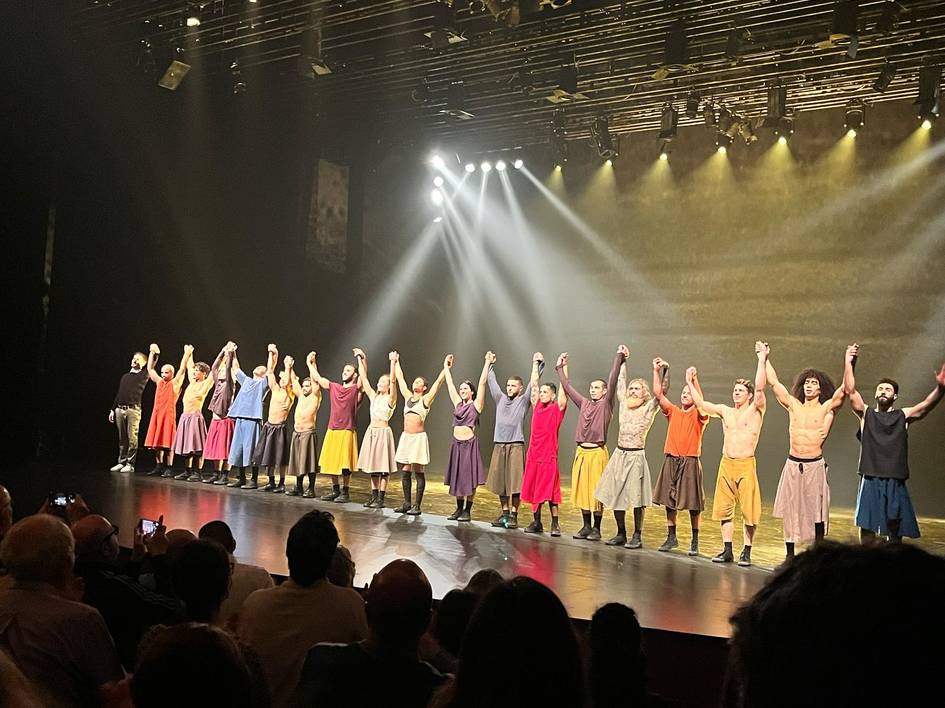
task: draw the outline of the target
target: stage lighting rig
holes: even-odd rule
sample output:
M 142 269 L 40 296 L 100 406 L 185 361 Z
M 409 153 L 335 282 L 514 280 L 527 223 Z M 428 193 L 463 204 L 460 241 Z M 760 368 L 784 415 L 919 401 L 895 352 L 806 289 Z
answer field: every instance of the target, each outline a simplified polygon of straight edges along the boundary
M 703 116 L 705 127 L 712 127 L 718 125 L 718 118 L 715 107 L 711 102 L 707 101 L 703 109 Z
M 751 41 L 751 36 L 748 29 L 735 27 L 728 31 L 726 43 L 725 56 L 728 60 L 737 61 L 741 56 L 743 49 L 743 43 Z
M 461 120 L 471 120 L 475 115 L 465 110 L 465 97 L 464 81 L 459 81 L 452 81 L 448 84 L 446 108 L 442 110 L 442 113 Z
M 897 68 L 894 64 L 886 62 L 881 70 L 879 75 L 872 85 L 873 90 L 880 93 L 885 92 L 894 78 L 897 72 Z
M 941 80 L 942 66 L 926 65 L 919 69 L 919 93 L 914 105 L 918 106 L 918 118 L 930 126 L 932 121 L 938 118 L 940 114 Z
M 787 115 L 787 88 L 782 83 L 778 82 L 768 88 L 767 93 L 767 109 L 766 118 L 769 119 L 777 120 Z
M 473 163 L 466 163 L 464 168 L 466 172 L 466 173 L 471 173 L 475 172 L 476 168 L 475 164 Z
M 661 113 L 661 121 L 660 126 L 659 139 L 663 141 L 671 141 L 677 136 L 678 128 L 678 113 L 671 104 L 667 103 L 663 107 Z
M 600 116 L 594 119 L 591 128 L 591 133 L 598 153 L 601 158 L 605 160 L 611 160 L 619 155 L 618 139 L 610 133 L 608 116 Z
M 158 82 L 158 85 L 172 91 L 177 89 L 191 68 L 191 66 L 177 59 L 173 59 L 164 74 Z
M 458 32 L 455 19 L 455 13 L 452 0 L 444 0 L 433 5 L 433 29 L 423 34 L 430 39 L 432 49 L 437 50 L 444 49 L 454 44 L 465 42 L 466 38 Z
M 688 118 L 693 119 L 699 115 L 699 105 L 700 97 L 698 93 L 699 92 L 691 91 L 687 96 L 686 100 L 685 113 Z
M 720 130 L 716 134 L 716 141 L 717 151 L 722 154 L 725 154 L 733 142 L 733 137 Z
M 551 144 L 554 162 L 558 166 L 562 166 L 568 162 L 568 145 L 565 137 L 563 133 L 554 130 L 551 135 Z
M 314 80 L 321 76 L 329 75 L 333 73 L 322 47 L 322 33 L 318 24 L 319 20 L 313 14 L 310 19 L 311 25 L 300 34 L 300 52 L 298 68 L 299 72 L 303 77 Z
M 851 99 L 846 106 L 844 114 L 845 115 L 844 126 L 848 136 L 855 137 L 865 124 L 865 117 L 866 107 L 864 102 L 860 99 Z
M 687 64 L 689 58 L 688 49 L 688 38 L 686 32 L 685 22 L 681 19 L 674 22 L 670 27 L 664 40 L 663 66 L 675 66 Z
M 551 95 L 544 97 L 550 102 L 554 104 L 570 103 L 576 101 L 586 100 L 588 97 L 578 91 L 578 69 L 573 57 L 569 62 L 561 66 L 559 69 L 556 86 L 552 89 Z
M 897 27 L 900 15 L 904 8 L 900 3 L 893 0 L 889 0 L 884 4 L 882 12 L 876 24 L 876 31 L 883 35 L 887 35 L 893 32 Z
M 243 80 L 238 59 L 234 59 L 229 66 L 232 84 L 231 90 L 233 95 L 238 95 L 246 92 L 248 87 L 247 83 Z

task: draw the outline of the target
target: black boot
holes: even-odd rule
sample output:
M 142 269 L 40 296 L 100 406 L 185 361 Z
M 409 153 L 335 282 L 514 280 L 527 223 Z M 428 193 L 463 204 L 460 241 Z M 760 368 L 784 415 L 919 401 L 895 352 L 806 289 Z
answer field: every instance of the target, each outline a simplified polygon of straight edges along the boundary
M 678 541 L 676 535 L 676 526 L 669 526 L 667 537 L 661 546 L 658 547 L 658 551 L 667 552 L 678 546 Z
M 507 529 L 518 529 L 518 513 L 513 511 L 514 512 L 510 512 L 506 525 Z
M 226 484 L 227 487 L 232 488 L 241 488 L 246 482 L 245 468 L 241 467 L 239 470 L 238 477 L 233 481 Z
M 460 496 L 456 501 L 457 506 L 455 510 L 452 514 L 447 517 L 448 520 L 454 521 L 458 520 L 460 515 L 464 512 L 464 499 Z
M 738 560 L 737 565 L 741 567 L 751 567 L 751 546 L 746 544 L 743 548 Z
M 730 563 L 734 561 L 734 557 L 732 549 L 732 542 L 724 542 L 724 546 L 723 551 L 716 556 L 712 558 L 712 561 L 716 563 Z
M 467 500 L 464 508 L 462 512 L 459 516 L 457 520 L 463 522 L 467 522 L 471 521 L 471 511 L 473 504 L 473 500 Z
M 507 510 L 503 510 L 497 518 L 491 522 L 491 526 L 499 528 L 507 528 L 509 517 L 509 513 Z
M 372 508 L 372 506 L 376 501 L 378 497 L 378 489 L 372 489 L 369 499 L 362 505 L 365 508 Z
M 216 486 L 223 486 L 227 484 L 228 480 L 228 475 L 226 471 L 221 470 L 217 473 L 215 477 L 212 481 L 212 484 Z
M 559 520 L 557 516 L 552 516 L 552 520 L 551 527 L 550 536 L 555 537 L 561 537 L 561 529 L 559 524 Z
M 336 498 L 332 500 L 335 503 L 346 503 L 350 502 L 349 487 L 345 486 L 341 488 L 341 492 Z
M 312 499 L 316 498 L 315 485 L 315 473 L 308 473 L 307 475 L 309 484 L 308 489 L 302 494 L 303 498 Z
M 332 502 L 337 499 L 341 492 L 339 483 L 335 482 L 332 486 L 332 491 L 321 496 L 320 499 L 322 501 L 327 501 Z
M 251 477 L 250 481 L 241 485 L 240 489 L 253 490 L 258 489 L 258 468 L 254 467 L 252 470 Z
M 156 476 L 161 475 L 163 471 L 163 466 L 161 462 L 157 462 L 152 470 L 146 473 L 146 476 Z
M 698 556 L 699 552 L 699 529 L 692 529 L 692 537 L 689 551 L 688 552 L 688 556 L 693 557 Z
M 296 478 L 296 484 L 294 488 L 288 489 L 284 492 L 288 496 L 303 496 L 303 474 L 298 474 Z
M 164 478 L 170 478 L 174 477 L 173 467 L 164 463 L 161 463 L 162 468 L 161 477 Z
M 383 509 L 385 504 L 385 498 L 386 492 L 379 489 L 377 497 L 375 501 L 370 508 L 377 509 Z
M 630 549 L 638 549 L 642 548 L 642 543 L 641 536 L 639 532 L 634 532 L 628 542 L 624 544 L 624 547 Z

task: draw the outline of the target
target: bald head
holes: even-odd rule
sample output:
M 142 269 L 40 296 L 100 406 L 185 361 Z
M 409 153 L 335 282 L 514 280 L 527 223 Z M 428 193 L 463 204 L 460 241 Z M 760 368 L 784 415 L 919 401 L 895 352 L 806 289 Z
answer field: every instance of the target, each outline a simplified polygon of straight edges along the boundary
M 172 529 L 166 532 L 168 560 L 173 561 L 179 554 L 183 548 L 192 542 L 198 539 L 190 530 L 179 528 L 177 529 Z
M 376 574 L 367 592 L 367 615 L 370 628 L 381 643 L 415 643 L 428 627 L 432 608 L 432 588 L 423 571 L 412 560 L 398 559 L 390 563 Z
M 71 529 L 75 540 L 76 558 L 81 561 L 114 561 L 118 556 L 120 551 L 117 534 L 113 533 L 113 528 L 111 522 L 103 516 L 96 514 L 89 514 L 75 523 Z
M 12 525 L 12 498 L 8 491 L 4 486 L 0 485 L 0 541 L 8 533 Z
M 47 582 L 59 588 L 64 587 L 70 577 L 74 561 L 74 540 L 69 528 L 59 518 L 46 514 L 37 514 L 21 520 L 13 525 L 0 546 L 0 558 L 12 577 L 18 581 L 30 581 Z

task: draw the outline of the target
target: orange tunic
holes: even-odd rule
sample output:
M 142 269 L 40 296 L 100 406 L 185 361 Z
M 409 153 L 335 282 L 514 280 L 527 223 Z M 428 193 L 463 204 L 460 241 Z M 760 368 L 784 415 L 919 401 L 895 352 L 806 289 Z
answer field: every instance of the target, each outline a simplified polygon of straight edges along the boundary
M 154 402 L 145 442 L 146 448 L 171 449 L 173 445 L 176 429 L 176 406 L 180 391 L 175 385 L 175 380 L 167 381 L 162 379 L 157 383 Z

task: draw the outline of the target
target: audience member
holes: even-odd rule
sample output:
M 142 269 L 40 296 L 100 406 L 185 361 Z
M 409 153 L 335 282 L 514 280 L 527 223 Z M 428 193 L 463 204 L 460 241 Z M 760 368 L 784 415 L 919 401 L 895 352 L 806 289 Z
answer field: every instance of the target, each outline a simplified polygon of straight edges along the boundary
M 236 561 L 233 555 L 236 549 L 236 541 L 229 526 L 223 520 L 213 520 L 201 527 L 197 538 L 213 540 L 220 544 L 229 555 L 231 568 L 230 585 L 229 593 L 222 606 L 220 614 L 221 623 L 227 626 L 237 617 L 247 597 L 255 590 L 274 587 L 274 582 L 268 571 L 261 567 Z
M 172 569 L 173 584 L 178 598 L 183 603 L 184 620 L 211 624 L 221 624 L 221 606 L 228 593 L 230 584 L 230 563 L 228 554 L 222 546 L 213 540 L 206 539 L 194 541 L 185 545 L 178 554 Z
M 645 663 L 641 645 L 642 633 L 636 614 L 631 608 L 619 603 L 608 603 L 598 609 L 592 617 L 589 634 L 588 677 L 589 690 L 593 708 L 612 708 L 615 704 L 630 707 L 646 705 L 646 680 Z
M 209 706 L 224 706 L 228 708 L 264 708 L 270 705 L 269 696 L 264 682 L 256 677 L 253 662 L 244 652 L 233 637 L 219 628 L 201 623 L 186 623 L 175 626 L 156 628 L 145 637 L 139 651 L 139 660 L 130 684 L 134 708 L 205 708 Z
M 476 572 L 470 579 L 464 589 L 466 591 L 471 592 L 481 597 L 505 581 L 503 577 L 498 571 L 491 569 L 483 569 Z
M 8 490 L 2 485 L 0 485 L 0 543 L 13 525 L 13 516 L 12 499 Z
M 114 640 L 123 666 L 130 671 L 134 665 L 136 648 L 145 630 L 156 624 L 165 624 L 177 621 L 179 614 L 179 604 L 172 596 L 155 593 L 137 581 L 137 570 L 123 568 L 119 562 L 120 548 L 118 538 L 118 528 L 102 515 L 89 514 L 75 523 L 72 530 L 76 546 L 75 572 L 84 582 L 83 601 L 100 611 Z M 157 573 L 168 574 L 165 556 L 167 544 L 162 527 L 146 540 L 151 562 Z M 136 545 L 143 537 L 136 531 Z
M 49 515 L 33 515 L 14 524 L 0 546 L 0 555 L 13 580 L 13 584 L 0 594 L 0 643 L 25 675 L 49 695 L 44 704 L 79 706 L 98 705 L 98 689 L 108 682 L 120 680 L 124 674 L 106 625 L 98 610 L 65 597 L 77 595 L 72 571 L 75 558 L 74 540 L 69 528 L 59 519 Z
M 478 594 L 465 590 L 454 589 L 443 597 L 435 611 L 429 632 L 430 642 L 421 643 L 421 656 L 442 672 L 447 673 L 455 673 L 463 638 L 470 620 L 481 598 Z
M 7 708 L 44 708 L 43 704 L 38 693 L 32 684 L 19 669 L 9 656 L 2 650 L 0 650 L 0 706 Z
M 517 677 L 530 705 L 560 708 L 582 708 L 585 704 L 585 688 L 578 643 L 570 620 L 562 603 L 549 588 L 527 577 L 517 577 L 500 585 L 485 596 L 471 619 L 462 644 L 456 676 L 430 703 L 437 708 L 507 708 L 510 701 L 508 679 Z M 508 648 L 516 646 L 523 628 L 528 637 L 528 648 L 510 655 Z
M 346 706 L 350 708 L 375 708 L 390 701 L 390 686 L 397 686 L 396 705 L 402 708 L 425 708 L 434 692 L 446 678 L 435 669 L 418 658 L 418 644 L 430 621 L 432 606 L 432 589 L 423 571 L 412 560 L 394 560 L 376 574 L 366 594 L 366 606 L 369 634 L 365 641 L 348 644 L 319 644 L 308 651 L 298 688 L 299 706 Z
M 340 587 L 353 587 L 356 567 L 349 550 L 344 546 L 339 544 L 333 556 L 326 575 L 329 582 Z
M 306 652 L 315 644 L 322 642 L 358 642 L 367 636 L 367 625 L 363 601 L 355 590 L 332 585 L 325 577 L 339 540 L 331 513 L 314 510 L 302 516 L 289 532 L 286 545 L 289 579 L 277 587 L 254 592 L 245 600 L 239 623 L 239 637 L 256 652 L 264 668 L 275 706 L 296 706 L 296 689 Z
M 945 595 L 945 561 L 912 545 L 890 544 L 859 546 L 820 542 L 784 566 L 732 619 L 733 631 L 724 704 L 734 708 L 764 708 L 896 706 L 927 705 L 941 690 L 941 670 L 945 662 L 945 611 L 941 600 Z

